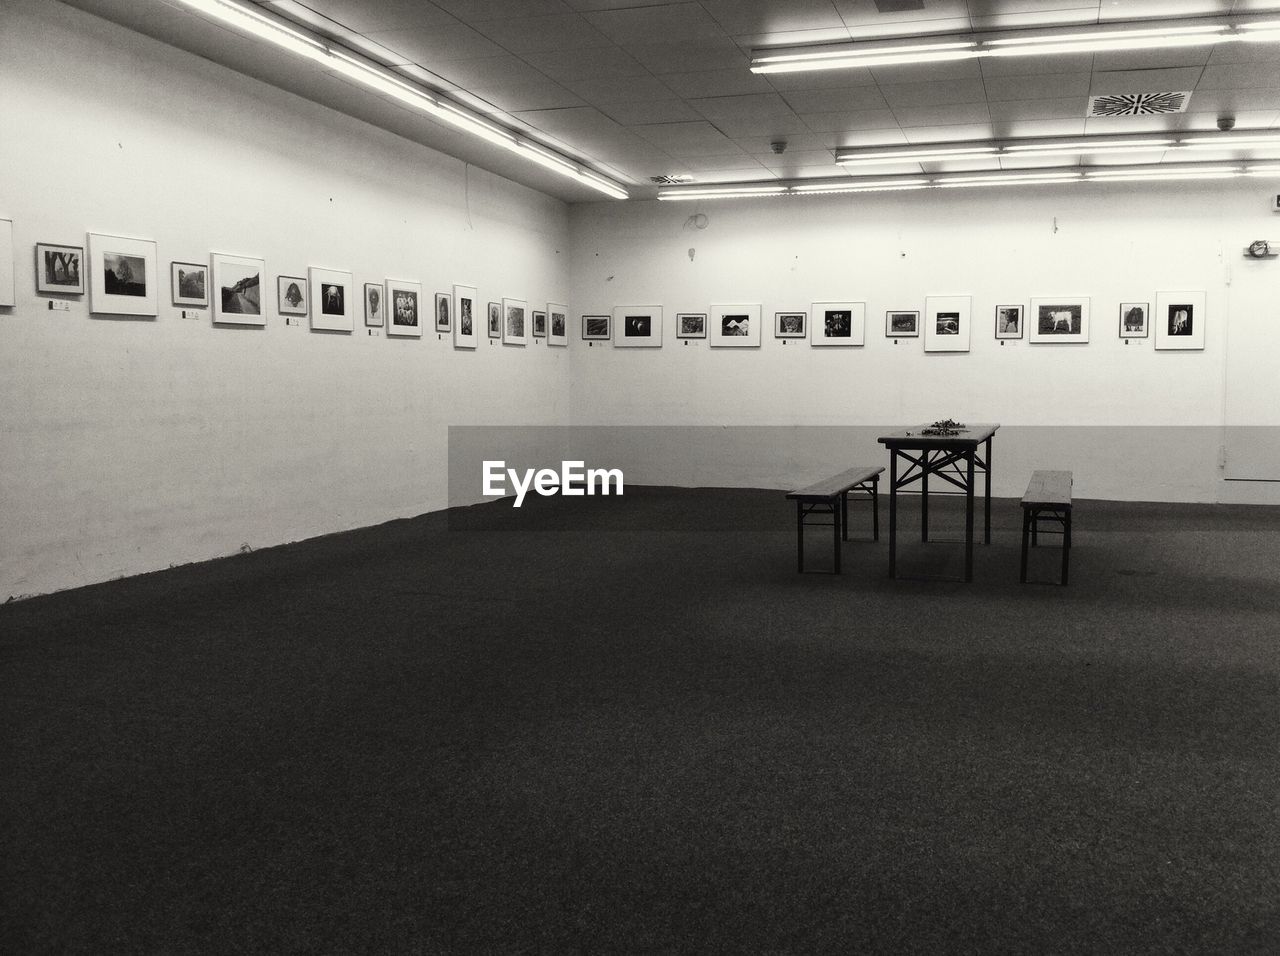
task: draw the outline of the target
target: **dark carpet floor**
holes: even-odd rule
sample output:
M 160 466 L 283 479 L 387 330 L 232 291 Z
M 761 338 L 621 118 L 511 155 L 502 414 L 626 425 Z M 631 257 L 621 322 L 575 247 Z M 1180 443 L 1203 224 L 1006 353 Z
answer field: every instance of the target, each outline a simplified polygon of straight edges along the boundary
M 978 549 L 975 582 L 963 585 L 961 545 L 907 543 L 899 558 L 904 580 L 888 581 L 886 542 L 850 541 L 843 577 L 795 574 L 794 512 L 779 492 L 630 489 L 626 498 L 483 505 L 11 604 L 0 608 L 0 950 L 6 953 L 1158 953 L 1280 953 L 1280 509 L 1078 502 L 1071 585 L 1017 584 L 1019 508 L 996 501 L 993 545 Z M 962 521 L 954 501 L 933 507 L 935 535 L 957 540 Z M 1059 553 L 1045 547 L 1031 569 L 1042 582 L 1055 580 Z M 812 566 L 829 557 L 823 528 L 812 534 Z M 906 501 L 902 536 L 915 538 L 916 504 Z M 852 535 L 866 537 L 866 513 L 852 506 Z

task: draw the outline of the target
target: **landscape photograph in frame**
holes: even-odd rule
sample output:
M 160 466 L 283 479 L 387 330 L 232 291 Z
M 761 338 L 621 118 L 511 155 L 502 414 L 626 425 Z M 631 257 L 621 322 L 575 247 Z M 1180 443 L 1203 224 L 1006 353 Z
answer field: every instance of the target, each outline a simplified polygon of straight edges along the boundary
M 213 309 L 213 321 L 218 324 L 261 326 L 266 325 L 265 308 L 262 299 L 262 289 L 265 273 L 265 264 L 262 259 L 214 253 L 211 260 L 211 294 Z
M 89 232 L 87 245 L 88 253 L 90 313 L 154 318 L 158 312 L 157 246 L 154 241 Z
M 84 293 L 84 247 L 39 243 L 36 248 L 37 292 L 43 294 L 79 295 Z M 204 303 L 191 304 L 207 304 L 206 298 Z

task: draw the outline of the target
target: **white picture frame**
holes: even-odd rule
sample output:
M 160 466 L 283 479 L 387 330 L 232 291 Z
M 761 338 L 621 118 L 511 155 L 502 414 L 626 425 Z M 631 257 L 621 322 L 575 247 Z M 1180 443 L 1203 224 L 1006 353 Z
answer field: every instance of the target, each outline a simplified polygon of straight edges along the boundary
M 350 333 L 354 331 L 354 303 L 357 297 L 352 272 L 315 267 L 308 267 L 308 278 L 310 305 L 310 328 L 314 331 L 334 331 Z
M 215 324 L 258 326 L 266 326 L 266 306 L 262 294 L 266 273 L 264 259 L 219 253 L 213 253 L 211 257 L 209 290 L 212 309 L 212 319 Z
M 1183 291 L 1179 292 L 1157 292 L 1155 312 L 1150 318 L 1155 328 L 1154 349 L 1162 351 L 1204 350 L 1205 346 L 1206 297 L 1205 291 Z
M 477 349 L 479 338 L 478 331 L 480 322 L 485 318 L 479 303 L 477 288 L 456 283 L 453 287 L 454 335 L 454 349 Z
M 968 352 L 970 348 L 972 317 L 972 296 L 967 294 L 926 296 L 924 319 L 924 351 L 929 352 Z
M 531 322 L 531 334 L 534 339 L 542 338 L 545 339 L 547 335 L 548 323 L 548 314 L 545 310 L 531 310 L 530 314 Z
M 15 306 L 15 273 L 13 227 L 12 219 L 0 218 L 0 307 L 9 308 Z
M 658 348 L 662 346 L 663 305 L 637 305 L 635 306 L 616 306 L 613 311 L 613 346 L 621 348 Z
M 438 333 L 446 333 L 451 331 L 452 323 L 453 302 L 451 293 L 439 293 L 434 294 L 434 307 L 435 329 Z
M 1027 318 L 1028 340 L 1031 344 L 1087 344 L 1089 339 L 1090 297 L 1074 295 L 1032 297 Z
M 422 314 L 423 296 L 421 283 L 413 280 L 387 279 L 385 284 L 386 292 L 385 296 L 387 321 L 385 334 L 396 337 L 422 337 L 424 322 Z
M 547 346 L 568 347 L 567 323 L 568 311 L 567 305 L 559 303 L 548 303 L 547 308 L 548 319 L 547 332 Z
M 87 241 L 90 285 L 90 313 L 154 318 L 158 313 L 158 294 L 159 284 L 157 245 L 155 241 L 100 233 L 88 233 Z
M 866 302 L 813 302 L 811 308 L 811 321 L 810 344 L 815 347 L 859 347 L 865 345 Z
M 363 288 L 362 302 L 363 300 L 364 324 L 366 328 L 384 328 L 386 312 L 386 293 L 385 282 L 365 282 Z
M 750 304 L 715 304 L 710 307 L 709 320 L 709 348 L 758 348 L 761 344 L 761 306 L 758 302 Z
M 502 341 L 504 345 L 524 347 L 529 343 L 529 324 L 528 305 L 526 300 L 516 298 L 504 297 L 502 301 Z
M 995 330 L 994 335 L 996 340 L 1020 340 L 1024 337 L 1026 322 L 1026 311 L 1021 304 L 997 305 L 995 312 Z

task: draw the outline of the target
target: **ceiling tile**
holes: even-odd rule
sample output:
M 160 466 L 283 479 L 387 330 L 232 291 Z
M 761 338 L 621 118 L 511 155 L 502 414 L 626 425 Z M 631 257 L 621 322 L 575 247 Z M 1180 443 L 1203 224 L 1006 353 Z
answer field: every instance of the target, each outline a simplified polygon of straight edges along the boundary
M 661 79 L 677 95 L 687 98 L 726 96 L 755 93 L 774 93 L 773 87 L 766 77 L 741 68 L 726 70 L 663 74 Z
M 291 17 L 303 12 L 302 22 L 315 23 L 300 9 L 304 7 L 359 33 L 365 33 L 403 28 L 432 29 L 457 24 L 457 19 L 436 4 L 422 0 L 380 0 L 376 4 L 365 0 L 302 0 L 302 2 L 278 2 L 265 4 Z
M 1225 43 L 1212 47 L 1209 55 L 1208 64 L 1217 65 L 1231 63 L 1263 63 L 1280 61 L 1280 45 L 1257 43 Z
M 1222 90 L 1272 88 L 1280 87 L 1280 63 L 1251 63 L 1249 64 L 1229 64 L 1206 66 L 1202 72 L 1196 90 Z
M 766 116 L 751 116 L 738 119 L 726 119 L 718 121 L 715 125 L 724 133 L 734 140 L 755 136 L 786 137 L 794 134 L 810 132 L 809 128 L 800 117 L 793 114 L 789 116 L 780 115 Z
M 694 157 L 681 160 L 680 163 L 687 171 L 700 174 L 716 170 L 750 170 L 754 169 L 763 170 L 762 166 L 756 158 L 743 154 L 735 154 Z
M 653 6 L 631 7 L 604 11 L 588 12 L 583 14 L 592 24 L 617 42 L 628 43 L 664 41 L 671 37 L 691 38 L 704 37 L 722 37 L 726 35 L 724 30 L 698 2 L 684 2 Z
M 984 31 L 1033 28 L 1050 25 L 1092 24 L 1097 22 L 1098 8 L 1096 2 L 1093 6 L 1071 9 L 1043 9 L 1018 12 L 1000 12 L 984 15 L 977 15 L 974 5 L 970 5 L 972 28 L 977 31 Z M 1050 0 L 1059 6 L 1063 6 L 1062 0 Z
M 838 42 L 847 42 L 852 38 L 848 29 L 842 25 L 834 28 L 815 30 L 775 31 L 766 33 L 734 34 L 733 39 L 745 51 L 783 46 L 792 46 Z
M 1162 132 L 1174 130 L 1178 127 L 1181 118 L 1179 114 L 1151 116 L 1101 117 L 1086 118 L 1086 135 L 1103 135 L 1126 134 L 1145 132 Z
M 773 182 L 777 179 L 776 175 L 761 166 L 757 165 L 746 169 L 716 169 L 700 171 L 682 170 L 680 172 L 692 172 L 695 177 L 695 182 L 701 184 L 708 184 L 742 182 Z
M 579 11 L 592 11 L 645 6 L 660 6 L 669 4 L 672 0 L 564 0 L 568 5 Z
M 799 90 L 845 89 L 876 85 L 877 81 L 870 70 L 860 68 L 837 70 L 773 74 L 769 74 L 768 78 L 773 87 L 780 92 Z
M 1088 96 L 1091 78 L 1087 73 L 1070 74 L 1047 74 L 1036 76 L 989 78 L 984 81 L 988 102 L 1014 100 L 1047 99 Z
M 1145 50 L 1099 53 L 1093 55 L 1094 60 L 1093 67 L 1094 71 L 1165 70 L 1188 68 L 1202 68 L 1209 60 L 1214 47 L 1189 47 L 1169 50 Z M 1246 46 L 1250 44 L 1226 44 L 1226 46 Z
M 610 45 L 599 47 L 579 49 L 571 53 L 559 52 L 544 52 L 523 54 L 523 59 L 542 73 L 559 82 L 581 79 L 645 75 L 649 71 L 641 64 L 619 47 Z
M 891 108 L 917 108 L 936 107 L 951 104 L 985 103 L 985 92 L 982 80 L 968 80 L 950 82 L 900 84 L 880 84 L 880 89 Z
M 603 111 L 624 126 L 646 125 L 701 120 L 701 115 L 683 100 L 669 99 L 632 103 L 612 103 L 602 106 Z
M 878 110 L 845 111 L 811 114 L 805 114 L 801 117 L 812 132 L 841 132 L 857 130 L 886 129 L 897 129 L 899 125 L 897 119 L 891 110 Z
M 632 77 L 602 77 L 568 81 L 563 85 L 587 101 L 602 106 L 614 103 L 641 102 L 670 99 L 672 92 L 658 77 L 646 74 Z
M 1234 5 L 1230 0 L 1106 0 L 1100 6 L 1099 14 L 1102 21 L 1157 18 L 1190 17 L 1229 13 Z
M 628 42 L 623 44 L 625 50 L 652 72 L 659 74 L 728 69 L 749 70 L 750 60 L 747 54 L 727 36 L 692 39 L 683 38 L 667 42 L 657 41 Z
M 724 120 L 740 120 L 765 116 L 783 118 L 794 118 L 794 112 L 781 95 L 774 93 L 765 93 L 734 96 L 724 96 L 689 99 L 689 104 L 696 109 L 707 119 L 714 123 Z
M 508 51 L 469 26 L 459 23 L 449 26 L 427 30 L 410 29 L 380 32 L 368 34 L 369 38 L 408 57 L 412 61 L 434 70 L 437 62 L 454 59 L 467 59 L 501 55 Z
M 831 0 L 790 0 L 784 3 L 777 0 L 701 0 L 701 5 L 731 35 L 773 33 L 787 31 L 800 31 L 837 28 L 843 30 L 844 23 Z
M 837 134 L 833 145 L 836 150 L 877 146 L 904 145 L 908 142 L 901 129 L 895 127 L 891 129 L 879 129 L 853 130 Z
M 609 40 L 578 14 L 561 14 L 552 16 L 526 17 L 481 22 L 476 25 L 485 35 L 508 51 L 519 54 L 552 51 L 575 51 L 585 48 L 611 46 Z
M 969 60 L 931 64 L 911 64 L 877 67 L 870 71 L 879 84 L 905 84 L 950 81 L 955 80 L 979 80 L 983 77 L 979 60 Z
M 1246 110 L 1233 112 L 1236 123 L 1235 130 L 1252 129 L 1266 129 L 1272 127 L 1280 118 L 1280 109 L 1252 111 Z M 1183 130 L 1217 130 L 1217 122 L 1220 114 L 1215 111 L 1184 114 L 1180 126 Z M 1280 105 L 1280 96 L 1274 101 Z
M 902 128 L 915 127 L 940 126 L 958 124 L 986 124 L 990 122 L 989 108 L 985 102 L 975 104 L 964 104 L 936 107 L 925 107 L 909 109 L 894 109 L 894 114 Z
M 993 114 L 992 121 L 993 134 L 998 138 L 1024 138 L 1047 137 L 1078 136 L 1084 135 L 1086 121 L 1083 115 L 1073 119 L 1006 119 L 998 120 Z
M 526 83 L 540 83 L 548 80 L 545 76 L 524 61 L 509 53 L 500 56 L 471 59 L 456 59 L 442 61 L 436 64 L 434 71 L 467 90 L 482 87 L 491 88 L 516 87 Z
M 992 121 L 1006 122 L 1038 120 L 1078 120 L 1083 122 L 1088 106 L 1087 94 L 1074 97 L 1050 99 L 996 101 L 988 104 L 988 109 Z
M 1267 89 L 1235 90 L 1211 90 L 1193 93 L 1188 109 L 1197 112 L 1206 112 L 1211 111 L 1234 114 L 1240 111 L 1256 111 L 1274 108 L 1280 101 L 1280 87 Z
M 830 166 L 834 165 L 833 151 L 827 149 L 810 151 L 789 149 L 782 154 L 770 154 L 757 157 L 764 167 L 777 171 L 784 167 L 813 166 Z
M 785 138 L 788 152 L 796 151 L 831 150 L 826 137 L 819 134 L 803 133 L 790 135 Z M 774 155 L 772 144 L 776 139 L 768 136 L 734 138 L 735 143 L 748 154 L 759 155 L 767 158 Z
M 946 125 L 915 127 L 903 127 L 903 133 L 909 143 L 921 143 L 952 142 L 987 139 L 992 137 L 992 129 L 990 124 L 974 124 Z
M 510 112 L 578 106 L 583 105 L 583 100 L 563 87 L 549 80 L 539 83 L 528 83 L 510 87 L 494 88 L 479 87 L 471 90 L 474 94 L 483 98 L 504 111 Z
M 460 19 L 470 22 L 485 21 L 526 16 L 550 15 L 573 12 L 573 8 L 562 0 L 434 0 L 435 4 Z
M 1190 68 L 1163 70 L 1111 71 L 1103 72 L 1095 71 L 1090 90 L 1093 95 L 1103 94 L 1135 92 L 1160 92 L 1194 90 L 1201 79 L 1202 68 Z
M 1010 57 L 984 58 L 981 63 L 983 77 L 992 77 L 1038 75 L 1051 71 L 1055 73 L 1088 73 L 1092 71 L 1096 54 L 1086 53 L 1082 54 L 1059 55 L 1051 58 L 1033 57 Z
M 728 155 L 740 151 L 731 140 L 709 123 L 705 121 L 657 124 L 630 127 L 637 135 L 673 156 L 688 157 L 715 155 Z
M 536 128 L 568 141 L 580 138 L 593 137 L 597 139 L 607 137 L 618 138 L 627 132 L 625 128 L 595 108 L 590 106 L 559 109 L 522 111 L 513 115 Z
M 782 96 L 795 112 L 804 114 L 815 113 L 828 113 L 887 109 L 888 105 L 877 87 L 862 87 L 853 89 L 798 91 L 786 93 Z

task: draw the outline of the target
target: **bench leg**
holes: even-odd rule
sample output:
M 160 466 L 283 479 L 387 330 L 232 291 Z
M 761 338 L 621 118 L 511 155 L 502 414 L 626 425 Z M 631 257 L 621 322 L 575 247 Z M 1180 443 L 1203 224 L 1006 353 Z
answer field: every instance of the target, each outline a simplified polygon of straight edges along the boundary
M 889 530 L 889 575 L 891 579 L 896 578 L 896 541 L 897 509 L 896 505 L 897 487 L 897 464 L 898 452 L 893 448 L 890 452 L 890 499 Z
M 798 572 L 803 574 L 804 570 L 804 503 L 798 500 L 797 505 L 798 562 Z
M 1061 582 L 1064 587 L 1068 584 L 1068 575 L 1069 559 L 1071 544 L 1071 513 L 1069 510 L 1065 512 L 1063 519 L 1064 523 L 1064 531 L 1062 561 L 1062 575 Z
M 967 456 L 967 463 L 966 522 L 965 580 L 970 583 L 973 578 L 974 516 L 975 507 L 974 498 L 975 464 L 974 452 L 970 450 Z
M 928 525 L 929 521 L 928 500 L 928 452 L 925 452 L 922 457 L 923 464 L 921 476 L 921 542 L 928 542 Z
M 833 500 L 831 504 L 833 530 L 834 562 L 834 574 L 841 574 L 841 569 L 842 513 L 842 507 L 840 503 Z
M 873 540 L 878 542 L 880 538 L 879 531 L 878 502 L 878 486 L 879 478 L 877 474 L 872 480 L 872 491 L 873 529 Z
M 1038 547 L 1038 524 L 1039 516 L 1038 513 L 1033 514 L 1031 526 L 1031 547 Z
M 841 494 L 841 512 L 840 517 L 842 528 L 842 540 L 848 541 L 848 492 L 847 490 Z
M 1024 507 L 1023 512 L 1023 520 L 1021 546 L 1021 559 L 1020 582 L 1025 584 L 1027 579 L 1028 555 L 1028 548 L 1031 523 L 1031 513 L 1030 509 Z

